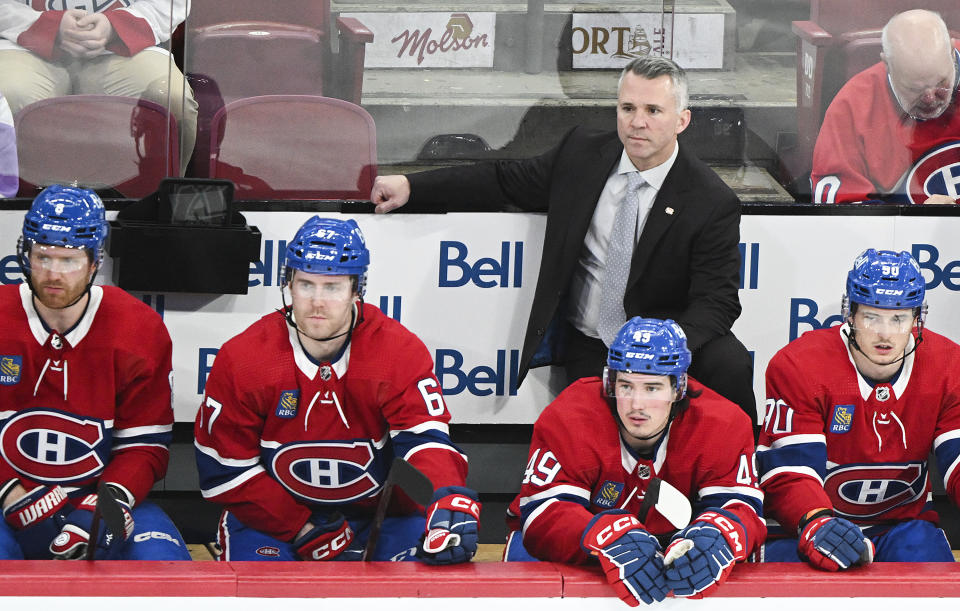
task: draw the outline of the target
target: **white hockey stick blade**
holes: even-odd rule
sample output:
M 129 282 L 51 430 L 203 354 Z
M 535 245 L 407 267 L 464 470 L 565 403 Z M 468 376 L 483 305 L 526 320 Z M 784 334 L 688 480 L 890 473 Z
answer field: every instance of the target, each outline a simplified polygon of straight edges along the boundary
M 688 498 L 674 486 L 659 478 L 653 478 L 647 488 L 639 513 L 639 519 L 644 522 L 649 519 L 652 511 L 658 514 L 669 522 L 674 528 L 679 530 L 687 526 L 692 518 L 692 507 Z

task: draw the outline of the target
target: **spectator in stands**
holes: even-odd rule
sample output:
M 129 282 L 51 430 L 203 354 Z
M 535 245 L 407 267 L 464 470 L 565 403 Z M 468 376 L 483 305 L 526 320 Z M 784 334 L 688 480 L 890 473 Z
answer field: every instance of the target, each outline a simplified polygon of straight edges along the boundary
M 753 464 L 754 446 L 750 422 L 734 404 L 686 377 L 691 357 L 681 328 L 673 321 L 635 317 L 625 324 L 611 345 L 603 378 L 582 379 L 568 387 L 542 412 L 534 427 L 528 465 L 520 492 L 507 511 L 511 531 L 504 559 L 585 563 L 595 556 L 620 597 L 631 605 L 663 600 L 671 589 L 675 596 L 704 596 L 724 581 L 736 561 L 742 561 L 763 542 L 766 529 L 762 516 L 763 499 Z
M 683 328 L 695 357 L 694 374 L 757 420 L 750 355 L 730 330 L 741 310 L 738 295 L 740 262 L 739 245 L 740 203 L 733 191 L 709 168 L 678 143 L 677 136 L 689 125 L 686 73 L 668 58 L 644 57 L 627 64 L 618 85 L 617 132 L 594 132 L 581 127 L 573 128 L 556 148 L 532 159 L 484 163 L 468 167 L 446 168 L 406 176 L 379 176 L 370 195 L 380 213 L 411 203 L 485 206 L 499 210 L 506 206 L 548 213 L 541 268 L 522 351 L 519 380 L 523 380 L 530 367 L 562 363 L 568 383 L 601 373 L 609 343 L 628 316 L 641 315 L 675 319 Z
M 960 495 L 960 346 L 926 328 L 925 282 L 916 260 L 907 252 L 868 250 L 857 258 L 847 276 L 841 326 L 809 331 L 780 350 L 768 364 L 766 414 L 757 455 L 767 515 L 777 520 L 790 538 L 767 541 L 763 561 L 806 561 L 817 568 L 833 571 L 876 560 L 894 562 L 953 562 L 953 555 L 931 504 L 928 460 L 932 452 L 949 498 L 956 504 Z
M 955 203 L 960 195 L 950 170 L 960 159 L 957 145 L 960 141 L 960 111 L 958 107 L 958 83 L 960 79 L 960 43 L 953 41 L 943 20 L 938 14 L 924 10 L 911 10 L 893 16 L 883 29 L 881 62 L 854 76 L 841 89 L 828 108 L 815 147 L 811 180 L 814 202 L 835 203 L 882 199 L 902 203 Z
M 197 104 L 183 76 L 173 62 L 171 54 L 159 46 L 168 42 L 174 29 L 186 19 L 187 0 L 141 0 L 94 3 L 83 0 L 69 0 L 59 3 L 65 10 L 48 9 L 51 3 L 35 0 L 0 0 L 0 90 L 6 97 L 14 114 L 31 103 L 47 98 L 72 94 L 109 94 L 143 98 L 169 108 L 177 120 L 181 138 L 180 170 L 182 174 L 190 158 L 196 136 Z
M 92 286 L 101 263 L 108 227 L 101 199 L 91 190 L 53 185 L 40 192 L 25 216 L 17 251 L 26 282 L 0 286 L 0 467 L 0 559 L 81 559 L 92 544 L 95 557 L 134 560 L 190 560 L 185 543 L 167 514 L 146 499 L 151 487 L 166 474 L 174 417 L 171 404 L 172 348 L 170 337 L 159 315 L 139 300 L 114 287 Z M 98 502 L 113 501 L 118 533 L 101 525 L 93 542 L 94 514 Z
M 5 98 L 0 92 L 0 198 L 13 197 L 17 194 L 19 186 L 18 171 L 18 162 L 15 132 L 12 114 Z
M 419 560 L 433 565 L 466 562 L 476 553 L 479 511 L 476 492 L 464 487 L 468 461 L 448 437 L 449 418 L 429 352 L 417 336 L 363 300 L 370 255 L 356 221 L 312 217 L 302 226 L 287 247 L 281 285 L 284 309 L 267 315 L 224 345 L 215 359 L 195 425 L 196 453 L 203 496 L 225 506 L 216 537 L 224 560 L 360 560 L 371 529 L 371 516 L 380 499 L 391 459 L 401 456 L 426 474 L 437 490 L 425 516 L 401 494 L 394 493 L 391 516 L 386 520 L 370 560 Z M 293 305 L 285 306 L 287 290 Z

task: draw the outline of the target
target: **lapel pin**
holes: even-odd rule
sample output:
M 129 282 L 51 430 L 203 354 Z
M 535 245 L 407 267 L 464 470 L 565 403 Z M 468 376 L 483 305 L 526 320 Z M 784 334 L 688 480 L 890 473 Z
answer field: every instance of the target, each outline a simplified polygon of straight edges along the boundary
M 666 207 L 665 210 L 666 214 L 671 215 L 675 214 L 674 213 L 674 209 L 671 207 Z

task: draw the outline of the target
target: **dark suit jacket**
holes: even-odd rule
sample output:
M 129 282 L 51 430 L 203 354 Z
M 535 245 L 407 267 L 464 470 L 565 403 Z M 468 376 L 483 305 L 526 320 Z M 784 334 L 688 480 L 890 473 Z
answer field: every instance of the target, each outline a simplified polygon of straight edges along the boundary
M 711 339 L 727 334 L 741 311 L 738 294 L 740 261 L 739 244 L 740 201 L 713 171 L 682 147 L 656 198 L 634 252 L 624 303 L 626 315 L 675 319 L 685 331 L 692 352 Z M 551 351 L 552 357 L 541 359 L 540 345 L 566 300 L 566 294 L 600 194 L 623 149 L 616 132 L 598 132 L 575 127 L 553 150 L 532 159 L 484 163 L 473 166 L 441 169 L 409 175 L 412 203 L 443 203 L 454 209 L 458 205 L 501 207 L 507 205 L 533 212 L 548 212 L 540 271 L 522 350 L 520 382 L 530 367 L 562 362 L 562 355 Z

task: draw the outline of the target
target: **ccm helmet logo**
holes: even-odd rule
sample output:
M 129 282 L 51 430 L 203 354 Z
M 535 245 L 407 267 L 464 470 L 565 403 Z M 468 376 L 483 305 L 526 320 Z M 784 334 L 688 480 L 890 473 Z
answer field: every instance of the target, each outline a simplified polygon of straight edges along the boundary
M 878 288 L 876 291 L 877 294 L 882 295 L 889 295 L 893 296 L 902 295 L 904 291 L 900 290 Z
M 611 524 L 603 528 L 598 534 L 596 540 L 599 547 L 606 547 L 606 545 L 616 534 L 642 525 L 636 517 L 628 515 L 618 519 Z

